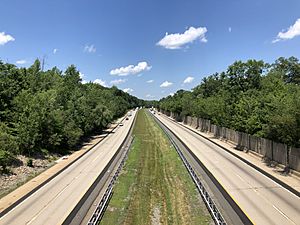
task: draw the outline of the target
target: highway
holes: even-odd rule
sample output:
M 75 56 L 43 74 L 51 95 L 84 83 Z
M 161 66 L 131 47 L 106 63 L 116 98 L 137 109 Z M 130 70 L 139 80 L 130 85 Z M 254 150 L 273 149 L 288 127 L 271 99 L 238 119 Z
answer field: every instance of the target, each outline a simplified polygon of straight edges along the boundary
M 101 142 L 86 154 L 61 173 L 22 202 L 3 216 L 0 220 L 0 224 L 20 225 L 23 224 L 62 224 L 100 174 L 108 163 L 113 157 L 124 140 L 130 129 L 132 123 L 133 123 L 136 112 L 133 113 L 129 120 L 124 120 L 123 125 L 118 127 Z
M 171 120 L 165 116 L 156 114 L 155 116 L 179 138 L 185 143 L 185 144 L 206 167 L 218 181 L 241 209 L 254 224 L 282 224 L 300 224 L 300 198 L 248 165 L 206 139 L 186 128 Z

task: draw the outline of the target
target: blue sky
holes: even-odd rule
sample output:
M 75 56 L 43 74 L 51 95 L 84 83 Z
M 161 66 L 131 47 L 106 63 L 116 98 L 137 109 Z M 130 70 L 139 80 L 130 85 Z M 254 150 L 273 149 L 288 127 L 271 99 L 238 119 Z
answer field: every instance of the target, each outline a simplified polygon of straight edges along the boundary
M 84 76 L 82 80 L 96 82 L 109 86 L 113 84 L 140 98 L 147 99 L 158 99 L 175 92 L 179 89 L 190 89 L 200 83 L 203 77 L 225 69 L 236 60 L 261 59 L 267 62 L 272 62 L 280 56 L 288 57 L 293 56 L 300 58 L 300 14 L 300 0 L 229 0 L 225 1 L 215 0 L 206 1 L 200 0 L 69 0 L 53 0 L 49 1 L 33 0 L 2 0 L 0 18 L 0 59 L 5 62 L 9 62 L 26 67 L 30 66 L 36 58 L 45 58 L 46 69 L 56 66 L 63 70 L 70 64 L 74 64 Z

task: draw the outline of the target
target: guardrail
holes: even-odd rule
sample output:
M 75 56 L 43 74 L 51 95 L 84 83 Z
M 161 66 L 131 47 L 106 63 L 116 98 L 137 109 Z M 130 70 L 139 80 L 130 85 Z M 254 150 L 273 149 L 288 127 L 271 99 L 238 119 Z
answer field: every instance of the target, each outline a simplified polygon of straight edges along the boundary
M 198 190 L 214 220 L 216 224 L 221 225 L 225 225 L 227 224 L 219 210 L 207 191 L 206 190 L 203 184 L 182 152 L 178 146 L 173 139 L 166 130 L 167 128 L 161 125 L 163 124 L 159 123 L 158 123 L 171 142 L 180 157 L 189 173 L 193 180 Z M 157 121 L 158 121 L 156 117 L 154 117 Z
M 134 139 L 134 137 L 131 137 L 131 139 L 123 157 L 107 188 L 101 200 L 95 210 L 92 216 L 87 224 L 90 225 L 94 225 L 98 224 L 101 220 L 107 207 L 111 197 L 113 193 L 113 189 L 116 181 L 119 175 L 119 174 L 123 167 L 127 158 L 129 150 Z

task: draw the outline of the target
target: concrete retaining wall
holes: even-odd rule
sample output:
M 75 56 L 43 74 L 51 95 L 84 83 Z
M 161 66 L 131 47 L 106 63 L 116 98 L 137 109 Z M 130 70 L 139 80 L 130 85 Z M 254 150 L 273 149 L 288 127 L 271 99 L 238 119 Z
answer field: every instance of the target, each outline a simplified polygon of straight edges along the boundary
M 280 143 L 273 142 L 273 150 L 272 148 L 273 154 L 273 160 L 279 163 L 284 165 L 288 165 L 288 150 L 287 145 Z
M 300 148 L 290 148 L 286 145 L 281 143 L 274 142 L 270 140 L 263 138 L 256 137 L 248 134 L 212 124 L 210 120 L 188 116 L 185 116 L 181 118 L 179 114 L 174 113 L 170 112 L 169 115 L 173 118 L 178 121 L 183 121 L 184 124 L 186 124 L 203 132 L 208 132 L 213 133 L 215 137 L 230 141 L 237 146 L 235 147 L 240 150 L 250 150 L 256 152 L 264 157 L 289 167 L 297 171 L 300 171 Z M 162 112 L 167 115 L 169 112 Z
M 191 127 L 196 128 L 197 130 L 198 126 L 198 118 L 194 117 L 192 117 L 191 120 Z
M 300 171 L 300 148 L 291 148 L 289 154 L 289 162 L 290 168 L 291 168 L 297 171 Z

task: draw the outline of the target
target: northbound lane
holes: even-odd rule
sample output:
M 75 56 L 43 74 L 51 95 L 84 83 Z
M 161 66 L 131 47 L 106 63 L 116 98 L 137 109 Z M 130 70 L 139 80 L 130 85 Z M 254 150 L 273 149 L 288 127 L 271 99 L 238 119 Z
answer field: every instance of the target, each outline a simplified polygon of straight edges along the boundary
M 300 224 L 300 199 L 295 195 L 270 179 L 222 149 L 209 141 L 163 116 L 156 116 L 182 140 L 191 150 L 197 157 L 209 170 L 231 196 L 240 207 L 248 216 L 252 220 L 254 224 Z
M 0 219 L 0 224 L 62 224 L 67 217 L 102 171 L 116 152 L 128 133 L 135 116 L 135 111 L 130 118 L 124 122 L 124 126 L 116 128 L 114 132 L 109 135 L 89 152 L 65 170 L 18 205 L 6 214 Z

